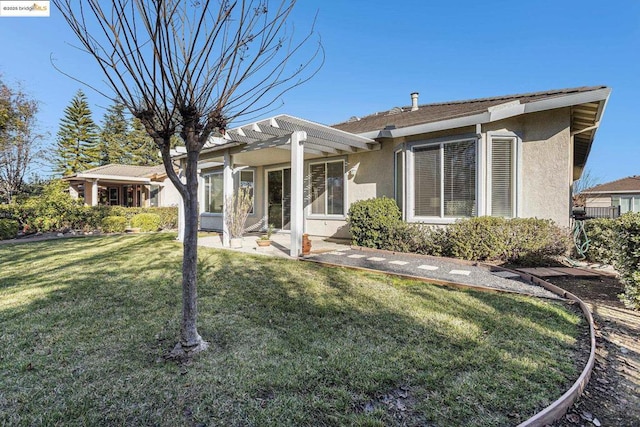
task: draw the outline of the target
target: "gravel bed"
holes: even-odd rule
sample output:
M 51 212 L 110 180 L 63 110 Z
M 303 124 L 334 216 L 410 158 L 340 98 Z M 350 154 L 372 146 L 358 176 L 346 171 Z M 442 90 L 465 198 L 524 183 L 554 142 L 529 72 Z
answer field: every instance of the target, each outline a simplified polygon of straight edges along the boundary
M 457 262 L 450 259 L 410 254 L 383 252 L 364 250 L 344 249 L 344 250 L 307 255 L 310 261 L 377 270 L 394 274 L 414 276 L 423 278 L 447 281 L 470 286 L 480 286 L 551 299 L 561 299 L 560 297 L 538 285 L 532 284 L 518 277 L 510 278 L 500 277 L 501 272 L 497 275 L 488 267 L 480 265 L 473 265 Z

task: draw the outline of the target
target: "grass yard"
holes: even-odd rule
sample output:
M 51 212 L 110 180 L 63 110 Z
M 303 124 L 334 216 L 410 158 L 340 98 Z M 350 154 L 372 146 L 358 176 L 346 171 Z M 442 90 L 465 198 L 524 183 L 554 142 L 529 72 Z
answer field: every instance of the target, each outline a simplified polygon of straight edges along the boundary
M 467 426 L 516 425 L 561 395 L 578 375 L 573 359 L 577 339 L 586 322 L 561 304 L 524 297 L 455 290 L 373 274 L 325 268 L 312 264 L 200 248 L 199 332 L 212 346 L 187 366 L 161 361 L 161 355 L 174 345 L 179 328 L 181 247 L 170 233 L 128 236 L 80 238 L 0 246 L 0 425 L 180 425 L 237 426 L 410 425 Z

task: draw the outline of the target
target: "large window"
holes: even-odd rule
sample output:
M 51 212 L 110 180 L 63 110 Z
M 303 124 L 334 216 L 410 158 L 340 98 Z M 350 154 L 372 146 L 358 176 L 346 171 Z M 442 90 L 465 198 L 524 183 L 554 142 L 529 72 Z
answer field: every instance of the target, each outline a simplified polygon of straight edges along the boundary
M 413 184 L 414 208 L 413 217 L 432 217 L 451 218 L 468 217 L 476 215 L 476 140 L 467 140 L 417 146 L 412 149 L 413 159 Z
M 620 206 L 620 215 L 629 212 L 640 212 L 640 195 L 623 195 L 619 196 L 612 196 L 612 207 Z
M 214 173 L 204 176 L 204 199 L 205 203 L 204 207 L 204 211 L 210 213 L 217 213 L 221 214 L 223 211 L 224 200 L 223 195 L 223 175 L 220 171 L 219 173 Z
M 311 185 L 311 214 L 316 215 L 344 215 L 344 161 L 338 161 L 310 164 Z
M 514 217 L 515 199 L 516 192 L 515 191 L 515 138 L 506 137 L 508 138 L 494 137 L 489 140 L 490 148 L 490 159 L 491 163 L 490 170 L 490 197 L 491 205 L 489 215 L 501 217 Z

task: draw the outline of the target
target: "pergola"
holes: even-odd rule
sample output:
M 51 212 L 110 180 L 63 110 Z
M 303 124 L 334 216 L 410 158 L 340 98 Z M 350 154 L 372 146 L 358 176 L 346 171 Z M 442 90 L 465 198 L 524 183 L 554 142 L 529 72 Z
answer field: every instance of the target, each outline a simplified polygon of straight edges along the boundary
M 366 151 L 378 150 L 381 146 L 375 140 L 336 129 L 310 121 L 286 115 L 280 115 L 228 130 L 222 138 L 212 138 L 200 154 L 199 166 L 223 165 L 223 194 L 224 200 L 233 193 L 233 168 L 235 161 L 251 162 L 255 165 L 261 165 L 260 162 L 268 162 L 267 158 L 277 158 L 291 163 L 291 238 L 290 255 L 295 258 L 301 254 L 304 220 L 304 160 L 349 154 Z M 261 150 L 278 150 L 277 156 L 256 156 L 251 154 Z M 223 221 L 223 246 L 229 246 L 229 234 L 225 221 Z M 179 239 L 182 235 L 183 226 L 181 221 Z M 285 150 L 289 151 L 289 156 L 283 156 Z M 178 159 L 186 157 L 182 154 Z M 223 218 L 226 213 L 223 209 Z

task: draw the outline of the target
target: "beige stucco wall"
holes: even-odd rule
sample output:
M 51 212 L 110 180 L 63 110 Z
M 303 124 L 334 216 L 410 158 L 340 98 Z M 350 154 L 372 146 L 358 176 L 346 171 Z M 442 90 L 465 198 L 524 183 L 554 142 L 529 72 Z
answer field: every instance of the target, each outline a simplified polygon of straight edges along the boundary
M 610 194 L 605 196 L 587 196 L 585 200 L 585 203 L 587 207 L 610 207 L 612 202 Z
M 161 183 L 162 189 L 160 192 L 160 199 L 159 203 L 161 207 L 172 207 L 177 206 L 181 202 L 181 198 L 179 192 L 169 178 L 167 178 Z
M 570 134 L 570 109 L 566 109 L 536 113 L 525 116 L 526 120 L 522 120 L 522 171 L 521 216 L 550 219 L 562 227 L 568 227 L 570 223 L 571 201 L 570 187 L 572 180 L 572 138 Z

